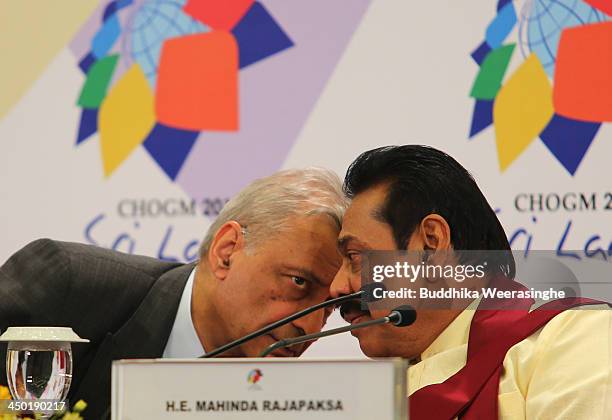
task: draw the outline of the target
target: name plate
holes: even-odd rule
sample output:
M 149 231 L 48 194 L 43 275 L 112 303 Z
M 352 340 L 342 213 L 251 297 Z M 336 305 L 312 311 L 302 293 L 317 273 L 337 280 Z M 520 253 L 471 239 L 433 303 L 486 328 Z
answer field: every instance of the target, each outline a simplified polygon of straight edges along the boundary
M 229 359 L 163 359 L 114 361 L 112 368 L 112 419 L 121 420 L 148 419 L 326 419 L 352 419 L 403 420 L 407 419 L 406 362 L 401 359 L 368 360 L 358 359 L 283 359 L 267 358 Z

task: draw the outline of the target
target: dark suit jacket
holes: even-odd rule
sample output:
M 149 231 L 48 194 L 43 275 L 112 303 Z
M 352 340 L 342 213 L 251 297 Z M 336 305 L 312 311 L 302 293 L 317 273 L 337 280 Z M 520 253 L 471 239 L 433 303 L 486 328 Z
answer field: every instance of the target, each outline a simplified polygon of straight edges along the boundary
M 42 239 L 31 243 L 15 254 L 0 268 L 0 332 L 11 326 L 69 326 L 79 335 L 92 341 L 86 344 L 73 343 L 73 375 L 69 398 L 71 404 L 82 398 L 89 404 L 83 416 L 88 419 L 108 418 L 110 409 L 111 361 L 116 359 L 161 357 L 175 319 L 181 295 L 194 264 L 169 263 L 146 257 L 129 255 L 93 246 Z M 0 383 L 6 385 L 6 343 L 0 343 Z

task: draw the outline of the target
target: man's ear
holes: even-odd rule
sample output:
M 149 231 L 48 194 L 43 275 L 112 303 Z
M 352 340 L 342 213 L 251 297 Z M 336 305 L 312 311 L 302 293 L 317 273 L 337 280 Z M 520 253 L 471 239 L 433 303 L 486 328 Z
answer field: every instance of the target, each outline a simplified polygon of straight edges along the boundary
M 213 240 L 207 254 L 207 260 L 211 271 L 216 278 L 222 280 L 226 278 L 229 271 L 232 259 L 236 252 L 241 251 L 244 247 L 245 243 L 241 225 L 235 221 L 228 221 L 221 226 L 214 235 Z
M 440 250 L 444 251 L 452 248 L 450 227 L 444 218 L 437 214 L 430 214 L 423 218 L 417 230 L 419 238 L 424 250 L 440 251 Z

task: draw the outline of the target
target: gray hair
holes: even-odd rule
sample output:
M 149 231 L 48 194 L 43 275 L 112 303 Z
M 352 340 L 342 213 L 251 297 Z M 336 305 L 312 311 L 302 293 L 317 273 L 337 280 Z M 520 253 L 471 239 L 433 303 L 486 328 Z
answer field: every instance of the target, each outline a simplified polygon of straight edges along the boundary
M 242 226 L 248 228 L 247 248 L 251 249 L 263 238 L 268 238 L 274 233 L 286 227 L 288 220 L 293 217 L 320 214 L 328 214 L 340 230 L 344 212 L 348 205 L 349 201 L 343 193 L 341 181 L 335 173 L 327 169 L 315 167 L 311 167 L 303 169 L 292 169 L 280 171 L 270 176 L 256 180 L 241 191 L 229 201 L 225 205 L 216 219 L 209 228 L 200 247 L 200 258 L 206 255 L 216 233 L 225 222 L 236 221 Z

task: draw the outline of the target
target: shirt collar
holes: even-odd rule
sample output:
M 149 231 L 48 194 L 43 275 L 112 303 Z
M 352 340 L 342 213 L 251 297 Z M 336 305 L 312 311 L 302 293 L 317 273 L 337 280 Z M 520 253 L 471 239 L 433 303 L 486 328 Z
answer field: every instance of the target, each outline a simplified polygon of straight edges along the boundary
M 192 293 L 196 270 L 194 267 L 189 277 L 182 294 L 174 323 L 167 343 L 163 353 L 163 358 L 195 358 L 203 355 L 205 351 L 196 332 L 191 315 L 191 309 Z

